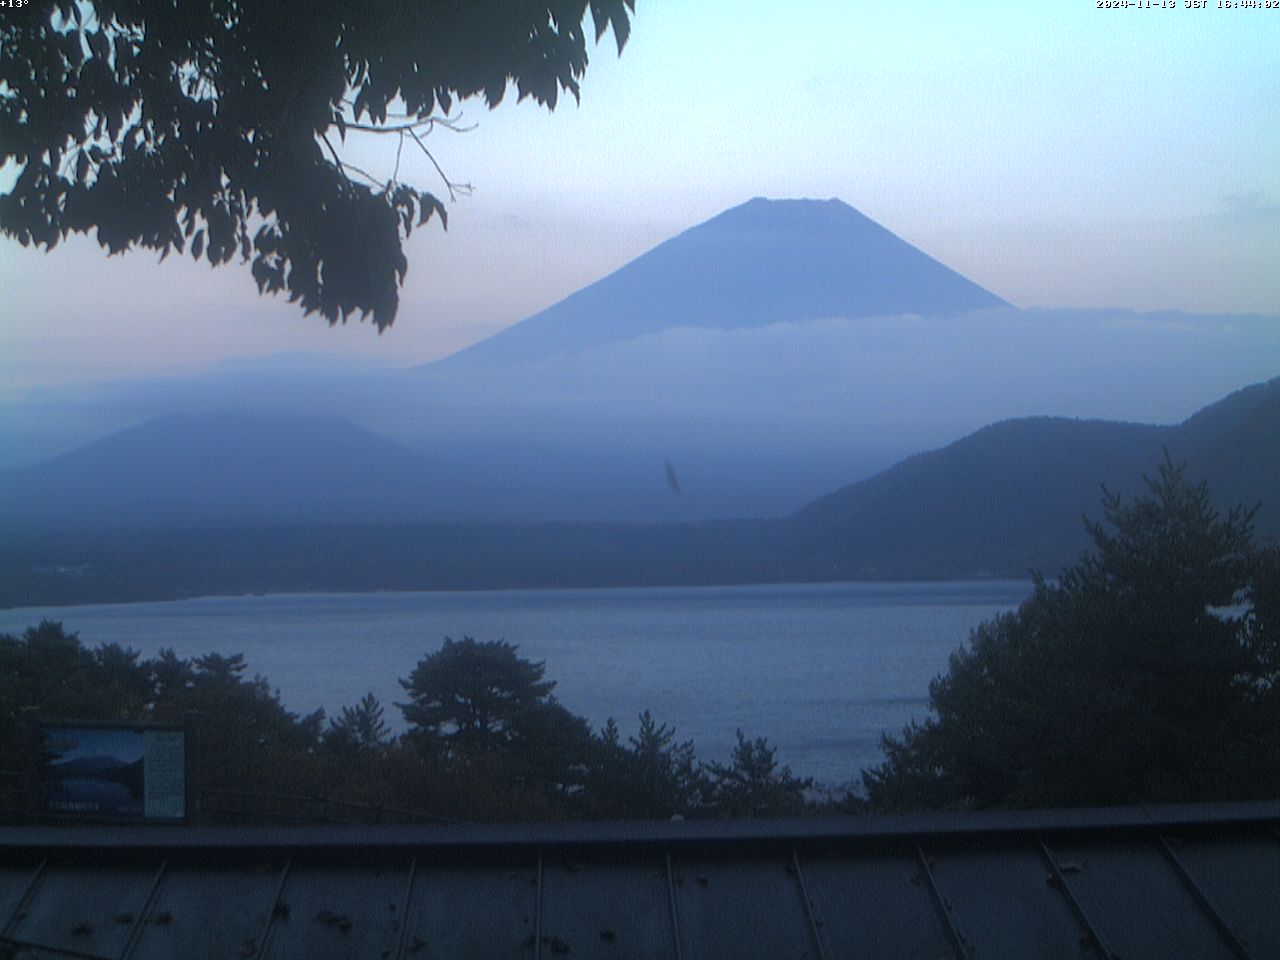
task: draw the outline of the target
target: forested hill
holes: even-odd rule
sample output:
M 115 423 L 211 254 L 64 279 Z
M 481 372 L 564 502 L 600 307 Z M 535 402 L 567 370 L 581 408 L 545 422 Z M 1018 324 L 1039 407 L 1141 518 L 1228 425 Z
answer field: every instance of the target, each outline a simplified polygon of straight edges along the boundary
M 1261 536 L 1280 537 L 1280 387 L 1280 378 L 1239 391 L 1174 427 L 1051 418 L 1017 419 L 994 424 L 947 447 L 912 457 L 877 475 L 821 498 L 793 517 L 787 551 L 804 560 L 806 577 L 845 579 L 919 576 L 921 570 L 940 577 L 999 576 L 1035 569 L 1050 572 L 1075 560 L 1089 542 L 1081 517 L 1100 518 L 1102 488 L 1129 496 L 1141 491 L 1143 474 L 1153 474 L 1167 451 L 1174 463 L 1186 462 L 1191 480 L 1207 480 L 1220 510 L 1238 503 L 1261 505 L 1255 522 Z
M 1051 574 L 1077 559 L 1087 545 L 1082 517 L 1102 518 L 1101 487 L 1132 497 L 1168 454 L 1175 463 L 1186 461 L 1191 480 L 1207 479 L 1219 506 L 1262 504 L 1255 522 L 1261 538 L 1280 536 L 1280 378 L 1235 393 L 1174 427 L 1037 417 L 1004 421 L 824 497 L 790 518 L 678 524 L 463 524 L 396 523 L 199 526 L 176 529 L 12 533 L 0 539 L 0 605 L 15 606 L 259 592 L 392 590 L 745 583 L 863 579 L 1023 577 L 1032 569 Z
M 1079 554 L 1089 541 L 1081 518 L 1087 513 L 1099 517 L 1101 485 L 1133 493 L 1143 472 L 1153 472 L 1161 457 L 1161 446 L 1170 442 L 1174 428 L 1135 424 L 1031 417 L 1003 422 L 983 429 L 947 447 L 912 457 L 873 477 L 840 490 L 812 503 L 792 519 L 792 549 L 811 564 L 813 572 L 840 579 L 909 576 L 912 570 L 927 570 L 939 577 L 997 576 L 1037 568 L 1056 568 Z
M 1178 429 L 1170 450 L 1175 458 L 1187 458 L 1209 483 L 1221 504 L 1261 502 L 1257 528 L 1266 535 L 1280 538 L 1280 377 L 1267 382 L 1243 389 L 1195 414 Z

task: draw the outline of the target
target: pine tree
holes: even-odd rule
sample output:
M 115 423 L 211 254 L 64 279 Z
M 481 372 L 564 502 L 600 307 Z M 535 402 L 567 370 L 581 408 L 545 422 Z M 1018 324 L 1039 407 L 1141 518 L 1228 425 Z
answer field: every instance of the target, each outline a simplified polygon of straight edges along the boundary
M 1222 518 L 1212 507 L 1207 486 L 1188 483 L 1184 469 L 1166 460 L 1144 494 L 1130 502 L 1110 493 L 1104 494 L 1105 523 L 1089 524 L 1096 551 L 1062 573 L 1056 583 L 1037 577 L 1033 596 L 1016 612 L 982 624 L 951 658 L 948 672 L 930 684 L 931 717 L 906 729 L 901 739 L 885 737 L 886 762 L 863 775 L 869 798 L 878 808 L 1064 805 L 1206 800 L 1264 796 L 1279 790 L 1280 724 L 1276 724 L 1277 660 L 1270 652 L 1272 578 L 1250 535 L 1253 511 L 1239 506 Z M 1253 597 L 1253 614 L 1242 618 L 1236 606 Z

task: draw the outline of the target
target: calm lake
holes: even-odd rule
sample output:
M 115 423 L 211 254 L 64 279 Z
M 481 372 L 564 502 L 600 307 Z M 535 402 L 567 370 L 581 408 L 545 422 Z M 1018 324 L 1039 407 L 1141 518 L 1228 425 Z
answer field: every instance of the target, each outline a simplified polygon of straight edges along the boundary
M 17 633 L 44 618 L 60 620 L 89 646 L 114 641 L 151 656 L 170 646 L 181 656 L 245 653 L 250 672 L 267 676 L 291 709 L 305 713 L 322 706 L 331 715 L 371 691 L 383 702 L 389 719 L 399 724 L 400 679 L 447 637 L 510 641 L 525 658 L 544 661 L 561 703 L 598 726 L 613 716 L 626 736 L 635 732 L 642 709 L 676 728 L 679 740 L 692 739 L 702 759 L 725 759 L 733 747 L 735 730 L 768 738 L 794 773 L 834 786 L 855 781 L 863 767 L 879 762 L 881 731 L 897 732 L 912 718 L 926 715 L 928 684 L 977 623 L 1016 606 L 1032 592 L 1029 581 L 927 583 L 253 596 L 130 604 L 0 610 L 0 631 Z

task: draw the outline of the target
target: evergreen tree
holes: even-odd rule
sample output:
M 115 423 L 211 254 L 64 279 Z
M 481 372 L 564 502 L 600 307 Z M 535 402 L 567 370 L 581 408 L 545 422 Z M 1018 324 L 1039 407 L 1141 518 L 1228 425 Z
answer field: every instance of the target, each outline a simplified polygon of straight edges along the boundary
M 459 643 L 447 637 L 441 649 L 418 662 L 408 679 L 398 681 L 410 696 L 410 702 L 399 705 L 416 739 L 436 743 L 450 750 L 497 750 L 512 745 L 521 735 L 523 725 L 530 713 L 553 702 L 551 693 L 556 683 L 544 679 L 545 663 L 528 661 L 517 656 L 517 647 L 504 641 L 477 643 L 472 637 L 466 637 Z
M 931 717 L 906 729 L 901 739 L 885 738 L 886 761 L 863 776 L 872 805 L 882 808 L 1102 804 L 1223 799 L 1273 794 L 1279 786 L 1276 761 L 1280 756 L 1280 726 L 1274 724 L 1277 666 L 1268 638 L 1273 630 L 1274 564 L 1268 568 L 1250 540 L 1252 512 L 1239 506 L 1221 518 L 1211 506 L 1207 486 L 1188 484 L 1183 470 L 1166 460 L 1142 497 L 1129 502 L 1105 493 L 1105 524 L 1089 524 L 1096 552 L 1063 572 L 1056 583 L 1037 577 L 1033 596 L 1016 611 L 979 626 L 930 687 Z M 1232 615 L 1232 607 L 1253 596 L 1252 616 Z
M 788 767 L 778 767 L 776 748 L 770 746 L 764 737 L 749 739 L 739 729 L 736 733 L 737 742 L 729 765 L 713 761 L 705 765 L 710 802 L 719 815 L 734 817 L 763 817 L 794 816 L 803 812 L 805 805 L 805 793 L 813 784 L 812 778 L 796 778 Z
M 624 745 L 617 724 L 610 718 L 594 743 L 593 761 L 587 783 L 582 811 L 587 817 L 617 819 L 660 819 L 701 814 L 704 809 L 706 782 L 691 741 L 676 741 L 674 727 L 656 721 L 648 710 L 639 715 L 638 735 L 628 737 Z
M 369 691 L 356 706 L 344 706 L 339 716 L 330 720 L 330 728 L 325 732 L 325 744 L 340 753 L 364 753 L 375 752 L 387 746 L 391 740 L 390 729 L 385 720 L 383 707 L 374 694 Z

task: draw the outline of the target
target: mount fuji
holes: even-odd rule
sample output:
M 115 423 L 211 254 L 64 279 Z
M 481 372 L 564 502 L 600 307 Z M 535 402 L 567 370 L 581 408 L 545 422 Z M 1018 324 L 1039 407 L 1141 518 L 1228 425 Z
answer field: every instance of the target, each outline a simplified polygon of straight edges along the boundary
M 685 231 L 552 306 L 438 363 L 450 367 L 505 366 L 539 360 L 557 354 L 571 354 L 680 327 L 726 330 L 805 320 L 912 314 L 938 315 L 1007 305 L 1001 298 L 963 277 L 840 200 L 772 200 L 757 197 Z

